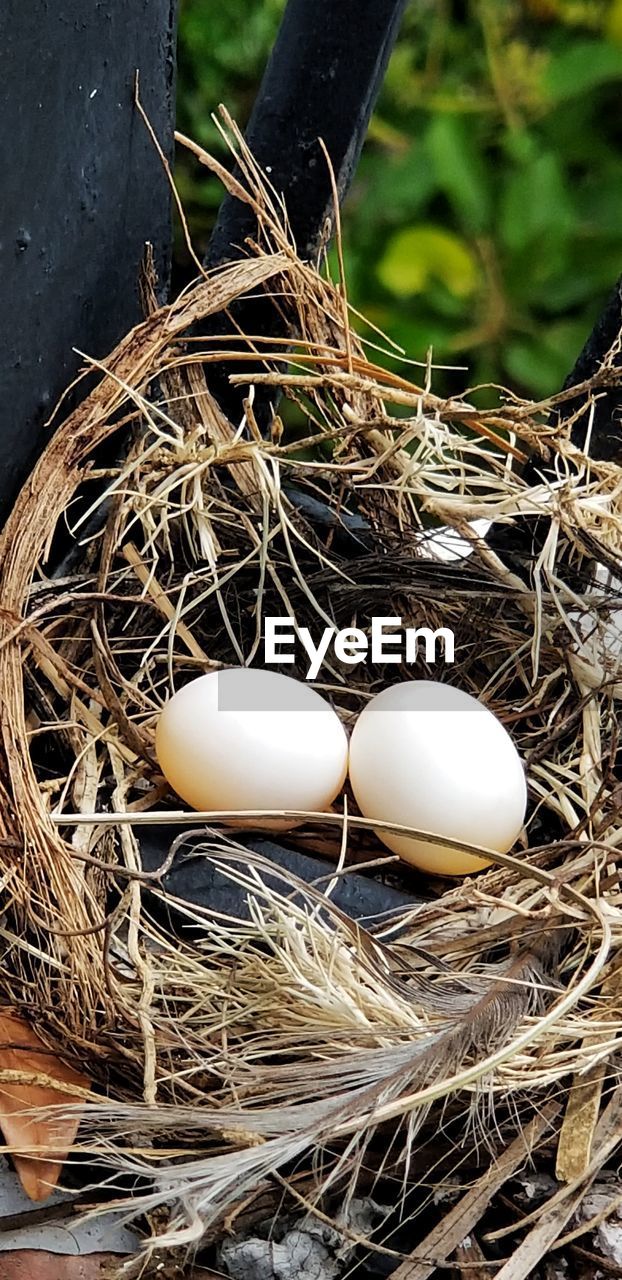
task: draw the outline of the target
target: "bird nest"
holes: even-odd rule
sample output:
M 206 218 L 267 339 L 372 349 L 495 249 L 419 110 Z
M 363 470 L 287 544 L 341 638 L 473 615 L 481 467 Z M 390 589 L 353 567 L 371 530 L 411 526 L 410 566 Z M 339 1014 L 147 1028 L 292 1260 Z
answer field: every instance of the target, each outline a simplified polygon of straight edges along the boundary
M 617 745 L 620 642 L 615 590 L 620 563 L 622 468 L 587 453 L 593 398 L 617 377 L 611 356 L 566 416 L 569 392 L 535 405 L 504 391 L 493 408 L 478 407 L 477 394 L 438 398 L 431 365 L 398 377 L 382 336 L 354 326 L 344 282 L 298 257 L 279 201 L 234 134 L 241 177 L 233 179 L 203 152 L 198 157 L 257 213 L 260 234 L 243 259 L 203 276 L 170 305 L 157 308 L 146 282 L 147 316 L 102 363 L 87 362 L 81 402 L 57 428 L 6 524 L 0 547 L 1 612 L 3 999 L 37 1025 L 46 1042 L 94 1081 L 76 1150 L 132 1180 L 132 1209 L 153 1223 L 149 1248 L 203 1243 L 292 1207 L 323 1223 L 362 1193 L 422 1217 L 413 1256 L 405 1261 L 394 1214 L 371 1241 L 340 1217 L 348 1247 L 384 1253 L 401 1278 L 426 1276 L 452 1254 L 532 1148 L 542 1145 L 564 1185 L 548 1206 L 549 1237 L 535 1221 L 516 1250 L 514 1278 L 559 1235 L 587 1179 L 615 1148 L 617 1093 L 601 1114 L 601 1098 L 614 1085 L 620 1035 Z M 154 761 L 154 728 L 163 701 L 190 677 L 228 665 L 261 664 L 263 618 L 286 614 L 311 630 L 367 624 L 374 613 L 455 632 L 455 662 L 439 674 L 482 698 L 507 725 L 526 764 L 530 802 L 524 845 L 476 877 L 431 884 L 391 858 L 349 798 L 325 815 L 301 814 L 287 844 L 336 859 L 329 887 L 308 885 L 290 871 L 274 872 L 219 815 L 181 814 Z M 200 856 L 238 887 L 246 908 L 235 915 L 170 895 L 163 867 L 143 865 L 142 835 L 170 822 L 200 828 Z M 413 895 L 412 906 L 363 928 L 331 903 L 331 888 L 354 868 L 383 877 Z M 326 660 L 315 683 L 348 726 L 372 694 L 413 671 Z M 272 300 L 284 340 L 235 332 L 236 305 L 257 295 Z M 226 417 L 212 391 L 217 375 L 239 394 L 240 416 Z M 280 393 L 295 406 L 295 434 L 271 410 L 267 430 L 257 424 Z M 471 1184 L 462 1202 L 448 1209 L 436 1191 L 458 1176 Z M 422 656 L 415 674 L 439 678 Z M 302 654 L 287 674 L 306 675 Z

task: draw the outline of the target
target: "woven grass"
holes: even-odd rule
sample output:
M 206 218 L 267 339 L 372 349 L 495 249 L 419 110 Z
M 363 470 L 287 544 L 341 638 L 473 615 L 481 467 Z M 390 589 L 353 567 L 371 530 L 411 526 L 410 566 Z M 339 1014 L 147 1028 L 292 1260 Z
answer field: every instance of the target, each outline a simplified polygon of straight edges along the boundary
M 119 1170 L 147 1177 L 133 1209 L 151 1215 L 159 1246 L 197 1245 L 244 1206 L 304 1202 L 316 1214 L 362 1190 L 421 1188 L 417 1211 L 428 1212 L 432 1187 L 470 1163 L 482 1176 L 500 1144 L 545 1116 L 533 1139 L 559 1146 L 558 1170 L 576 1197 L 586 1180 L 602 1092 L 615 1087 L 622 1026 L 617 954 L 620 941 L 618 727 L 620 644 L 617 586 L 622 538 L 622 468 L 589 455 L 590 409 L 601 388 L 615 382 L 614 352 L 583 392 L 581 415 L 568 422 L 555 413 L 569 393 L 535 405 L 501 390 L 495 408 L 478 408 L 476 393 L 445 400 L 434 394 L 434 367 L 413 368 L 413 383 L 395 375 L 381 334 L 364 341 L 353 324 L 345 286 L 297 256 L 280 202 L 228 123 L 243 177 L 240 185 L 195 147 L 200 159 L 258 211 L 261 233 L 244 258 L 200 279 L 170 306 L 154 308 L 102 364 L 87 363 L 81 404 L 59 425 L 15 506 L 0 541 L 2 760 L 2 998 L 34 1020 L 50 1045 L 88 1072 L 98 1098 L 85 1106 L 82 1147 Z M 161 822 L 179 809 L 154 763 L 154 728 L 162 702 L 187 678 L 224 666 L 261 662 L 262 618 L 285 612 L 312 630 L 366 624 L 373 613 L 455 630 L 457 662 L 443 676 L 481 697 L 507 725 L 526 763 L 531 805 L 524 844 L 483 875 L 436 886 L 430 901 L 372 930 L 355 926 L 320 892 L 283 873 L 280 890 L 262 879 L 263 860 L 240 846 L 215 815 L 183 814 L 179 820 L 203 829 L 204 854 L 249 892 L 250 922 L 178 903 L 193 933 L 175 937 L 149 910 L 145 895 L 164 896 L 158 878 L 141 870 L 140 825 Z M 287 841 L 336 857 L 339 871 L 387 856 L 367 822 L 341 800 L 331 815 L 308 815 Z M 370 696 L 409 671 L 325 663 L 317 683 L 348 726 Z M 203 340 L 238 301 L 269 294 L 292 335 L 289 348 L 259 335 Z M 309 423 L 306 437 L 291 442 L 276 416 L 267 437 L 260 434 L 252 406 L 267 384 L 298 403 Z M 246 394 L 242 421 L 228 422 L 210 391 L 215 365 L 225 365 Z M 534 551 L 528 571 L 472 528 L 481 518 Z M 438 558 L 439 527 L 470 544 L 469 558 L 450 564 Z M 320 534 L 300 496 L 326 503 L 334 523 Z M 421 884 L 392 861 L 391 875 L 412 890 Z M 347 535 L 349 511 L 367 522 L 365 535 Z M 534 484 L 522 478 L 522 461 L 540 459 Z M 503 1280 L 529 1274 L 518 1254 Z M 457 1246 L 448 1225 L 437 1262 Z M 401 1264 L 400 1279 L 419 1274 L 412 1259 Z M 551 1241 L 531 1243 L 537 1259 Z

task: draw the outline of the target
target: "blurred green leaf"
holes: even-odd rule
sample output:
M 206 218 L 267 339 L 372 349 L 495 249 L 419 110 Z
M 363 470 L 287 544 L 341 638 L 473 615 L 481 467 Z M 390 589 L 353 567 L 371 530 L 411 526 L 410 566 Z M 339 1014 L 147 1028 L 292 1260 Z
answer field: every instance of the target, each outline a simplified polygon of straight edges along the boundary
M 543 343 L 535 339 L 514 339 L 508 344 L 504 358 L 505 369 L 515 385 L 521 386 L 537 397 L 543 397 L 551 393 L 551 387 L 560 387 L 569 371 L 570 366 L 565 364 L 558 352 L 552 351 Z
M 604 28 L 609 39 L 619 45 L 622 45 L 622 0 L 611 0 L 605 19 Z
M 477 263 L 468 245 L 456 235 L 446 230 L 432 226 L 419 226 L 404 229 L 392 236 L 378 265 L 378 276 L 384 286 L 398 296 L 403 297 L 422 292 L 432 279 L 440 280 L 450 292 L 460 297 L 466 297 L 476 289 L 478 278 Z
M 622 79 L 622 50 L 611 42 L 603 40 L 575 40 L 551 58 L 544 77 L 544 88 L 554 102 L 561 102 L 587 92 L 612 81 Z
M 426 146 L 433 165 L 438 187 L 445 192 L 458 217 L 469 230 L 479 233 L 485 229 L 490 220 L 490 179 L 482 162 L 482 156 L 476 145 L 476 130 L 473 123 L 454 115 L 439 115 L 432 118 L 426 134 Z
M 601 173 L 583 183 L 577 193 L 577 202 L 585 233 L 593 238 L 602 235 L 618 238 L 622 224 L 622 159 L 616 160 L 601 169 Z
M 555 154 L 544 152 L 510 173 L 504 188 L 501 205 L 500 227 L 503 243 L 511 250 L 521 250 L 552 227 L 558 238 L 562 238 L 572 228 L 574 221 L 574 212 L 562 171 L 560 159 Z
M 414 142 L 404 154 L 370 152 L 363 157 L 353 193 L 347 207 L 351 210 L 356 202 L 362 202 L 365 223 L 369 228 L 373 223 L 395 225 L 411 219 L 430 198 L 436 189 L 435 178 L 431 161 L 425 149 Z
M 586 336 L 582 324 L 576 321 L 567 320 L 547 325 L 538 337 L 527 337 L 513 340 L 508 346 L 505 357 L 506 369 L 513 379 L 537 396 L 545 396 L 551 392 L 551 388 L 560 388 L 575 362 Z

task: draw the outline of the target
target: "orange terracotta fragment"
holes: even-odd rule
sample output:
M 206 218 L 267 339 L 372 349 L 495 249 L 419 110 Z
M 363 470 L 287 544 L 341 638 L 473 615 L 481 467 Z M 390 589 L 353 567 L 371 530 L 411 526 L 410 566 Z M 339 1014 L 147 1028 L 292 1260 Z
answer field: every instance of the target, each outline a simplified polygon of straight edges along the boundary
M 0 1081 L 0 1126 L 25 1193 L 33 1201 L 45 1200 L 52 1192 L 58 1181 L 63 1164 L 75 1140 L 82 1112 L 82 1099 L 63 1093 L 43 1084 L 8 1082 Z M 47 1049 L 34 1029 L 12 1010 L 0 1010 L 0 1071 L 30 1072 L 48 1076 L 64 1084 L 87 1090 L 90 1082 L 78 1072 L 61 1061 Z M 75 1116 L 51 1122 L 22 1113 L 33 1108 L 67 1105 L 75 1104 Z M 40 1148 L 42 1154 L 38 1156 L 25 1154 L 32 1147 Z

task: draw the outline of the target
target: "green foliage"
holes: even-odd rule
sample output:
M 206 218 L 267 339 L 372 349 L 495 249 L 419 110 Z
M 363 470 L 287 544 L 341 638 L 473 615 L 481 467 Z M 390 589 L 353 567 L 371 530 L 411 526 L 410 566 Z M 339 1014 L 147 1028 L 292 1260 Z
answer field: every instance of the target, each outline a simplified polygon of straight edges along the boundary
M 622 49 L 610 42 L 587 40 L 576 40 L 570 47 L 561 50 L 553 56 L 548 64 L 544 78 L 544 90 L 553 104 L 569 100 L 609 82 L 619 81 L 622 76 Z
M 469 297 L 474 292 L 477 281 L 477 265 L 468 245 L 453 233 L 441 228 L 432 226 L 416 226 L 400 230 L 392 236 L 377 268 L 378 277 L 386 289 L 398 297 L 408 297 L 413 294 L 425 292 L 434 279 L 441 281 L 456 298 Z
M 622 266 L 622 156 L 619 119 L 622 78 L 622 0 L 474 0 L 465 8 L 445 0 L 417 0 L 408 9 L 342 222 L 350 300 L 413 357 L 424 360 L 431 344 L 436 362 L 467 367 L 470 382 L 497 381 L 540 396 L 559 388 Z M 182 0 L 179 76 L 179 126 L 221 153 L 223 149 L 210 114 L 222 100 L 244 125 L 284 7 L 284 0 Z M 180 157 L 177 175 L 198 249 L 204 248 L 220 197 L 219 185 L 199 174 L 187 158 Z M 437 385 L 447 390 L 463 384 L 465 374 L 438 374 Z

